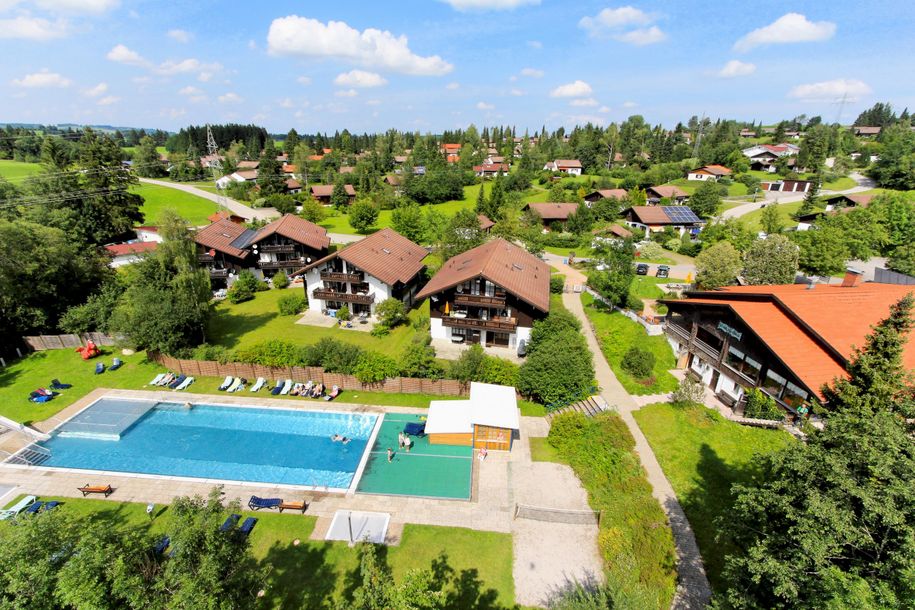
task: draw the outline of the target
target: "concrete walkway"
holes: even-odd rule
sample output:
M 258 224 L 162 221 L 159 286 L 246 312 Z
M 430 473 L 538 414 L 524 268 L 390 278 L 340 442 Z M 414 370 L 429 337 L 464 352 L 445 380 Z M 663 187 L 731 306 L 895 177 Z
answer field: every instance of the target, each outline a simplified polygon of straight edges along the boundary
M 678 558 L 677 568 L 679 583 L 677 593 L 672 605 L 674 609 L 692 609 L 705 608 L 711 598 L 711 590 L 693 531 L 670 483 L 666 478 L 646 438 L 631 413 L 639 408 L 636 401 L 622 386 L 604 358 L 594 330 L 584 311 L 579 293 L 563 293 L 563 304 L 582 322 L 587 343 L 594 356 L 595 374 L 601 389 L 601 396 L 617 410 L 635 440 L 635 449 L 640 459 L 652 488 L 654 497 L 658 500 L 668 517 L 674 536 Z M 579 271 L 561 263 L 550 262 L 573 283 L 584 283 L 584 275 Z

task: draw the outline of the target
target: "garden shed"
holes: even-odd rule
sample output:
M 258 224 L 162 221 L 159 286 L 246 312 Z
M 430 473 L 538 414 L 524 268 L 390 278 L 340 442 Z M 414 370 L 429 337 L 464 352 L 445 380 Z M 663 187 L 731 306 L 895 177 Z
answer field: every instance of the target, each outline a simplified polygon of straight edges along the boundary
M 465 445 L 480 449 L 510 451 L 512 447 L 513 436 L 520 428 L 520 419 L 514 387 L 472 382 L 468 400 L 456 401 L 431 401 L 425 429 L 431 444 Z

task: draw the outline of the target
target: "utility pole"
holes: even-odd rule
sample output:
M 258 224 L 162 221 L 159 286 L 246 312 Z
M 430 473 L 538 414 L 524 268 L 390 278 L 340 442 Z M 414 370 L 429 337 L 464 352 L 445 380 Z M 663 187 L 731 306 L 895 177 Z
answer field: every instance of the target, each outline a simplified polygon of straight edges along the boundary
M 699 121 L 698 129 L 697 130 L 696 141 L 694 145 L 693 156 L 698 158 L 698 153 L 699 147 L 705 124 L 706 115 L 703 111 L 703 114 Z
M 841 98 L 835 102 L 838 106 L 837 114 L 836 119 L 836 123 L 841 125 L 841 117 L 843 113 L 844 109 L 848 102 L 848 93 L 844 92 Z
M 215 162 L 218 160 L 218 147 L 209 124 L 207 124 L 207 155 L 212 158 L 211 172 L 214 180 L 214 186 L 216 186 L 218 199 L 217 206 L 219 210 L 227 208 L 227 201 L 222 189 L 219 188 L 218 181 L 220 177 L 220 173 Z

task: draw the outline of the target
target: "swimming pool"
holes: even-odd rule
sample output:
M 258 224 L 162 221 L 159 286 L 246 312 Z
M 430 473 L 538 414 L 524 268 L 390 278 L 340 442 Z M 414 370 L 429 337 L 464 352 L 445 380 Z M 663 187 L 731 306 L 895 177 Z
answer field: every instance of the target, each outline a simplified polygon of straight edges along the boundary
M 51 439 L 40 443 L 52 454 L 41 466 L 172 476 L 345 489 L 349 488 L 363 458 L 369 440 L 381 416 L 376 414 L 294 410 L 289 409 L 204 405 L 196 404 L 189 408 L 185 404 L 102 398 L 55 431 Z M 127 423 L 113 435 L 107 419 Z M 331 440 L 336 433 L 352 440 L 346 444 Z M 93 433 L 92 421 L 100 425 L 101 433 Z

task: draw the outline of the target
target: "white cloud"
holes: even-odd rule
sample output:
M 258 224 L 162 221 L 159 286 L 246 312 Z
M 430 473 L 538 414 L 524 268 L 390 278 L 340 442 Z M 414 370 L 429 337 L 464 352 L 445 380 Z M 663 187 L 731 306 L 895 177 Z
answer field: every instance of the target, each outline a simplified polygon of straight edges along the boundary
M 87 13 L 102 14 L 120 6 L 120 0 L 35 0 L 35 5 L 42 9 L 53 12 Z
M 186 110 L 183 108 L 163 108 L 160 112 L 160 116 L 165 116 L 172 119 L 177 119 L 186 114 Z
M 452 82 L 445 86 L 447 90 L 456 90 L 460 88 L 460 84 L 457 82 Z
M 282 99 L 278 103 L 278 105 L 283 108 L 291 109 L 291 108 L 295 107 L 295 103 L 292 99 L 287 97 Z
M 537 40 L 529 40 L 531 41 L 527 41 L 527 45 L 532 48 L 537 49 L 541 49 L 543 46 L 542 42 Z
M 854 79 L 837 79 L 833 80 L 799 85 L 789 90 L 788 97 L 809 101 L 833 101 L 843 96 L 848 96 L 849 101 L 856 101 L 858 97 L 870 94 L 872 91 L 871 87 L 862 81 Z
M 106 82 L 101 82 L 95 86 L 90 88 L 83 91 L 83 94 L 89 97 L 96 97 L 100 96 L 108 91 L 108 86 Z
M 544 76 L 544 71 L 539 69 L 531 68 L 524 68 L 519 72 L 523 76 L 535 78 L 540 78 Z
M 453 66 L 437 55 L 421 57 L 410 50 L 406 35 L 396 36 L 389 31 L 370 28 L 360 31 L 341 21 L 330 21 L 325 23 L 312 19 L 291 15 L 286 17 L 274 19 L 270 26 L 267 38 L 268 48 L 271 54 L 318 58 L 322 57 L 335 58 L 370 67 L 374 67 L 411 75 L 426 76 L 439 76 L 452 72 Z
M 571 115 L 568 117 L 568 121 L 573 124 L 581 124 L 590 123 L 594 124 L 598 126 L 603 126 L 606 122 L 604 117 L 592 115 Z
M 597 100 L 593 98 L 582 98 L 578 99 L 574 99 L 570 101 L 570 105 L 574 107 L 589 107 L 598 106 L 599 104 Z
M 829 21 L 811 22 L 804 15 L 797 13 L 787 13 L 769 25 L 752 31 L 741 38 L 734 44 L 734 49 L 741 52 L 746 52 L 760 45 L 821 41 L 831 38 L 836 30 L 836 24 Z
M 463 12 L 468 11 L 493 11 L 510 10 L 527 5 L 539 5 L 541 0 L 439 0 L 450 5 L 456 10 Z
M 717 76 L 721 78 L 732 78 L 751 75 L 756 71 L 756 65 L 751 63 L 742 62 L 738 60 L 730 60 L 717 72 Z
M 373 106 L 378 106 L 382 104 L 382 101 L 378 99 L 371 99 L 366 101 L 366 105 Z
M 513 96 L 523 96 L 527 93 L 523 90 L 515 88 L 510 89 L 510 94 Z
M 186 44 L 191 41 L 192 37 L 191 33 L 185 30 L 179 29 L 172 29 L 167 32 L 167 36 L 172 39 L 180 43 Z
M 70 86 L 72 82 L 70 79 L 64 77 L 58 73 L 48 72 L 46 68 L 39 72 L 26 75 L 20 79 L 15 79 L 11 82 L 13 86 L 24 88 L 64 88 Z
M 658 14 L 648 13 L 632 6 L 624 6 L 616 8 L 605 8 L 593 17 L 587 16 L 582 18 L 579 22 L 579 27 L 588 31 L 592 37 L 609 37 L 618 41 L 641 46 L 657 43 L 667 39 L 667 35 L 655 24 L 658 18 Z
M 496 107 L 492 104 L 481 101 L 476 104 L 476 108 L 480 110 L 487 111 L 493 110 Z
M 136 52 L 122 44 L 118 44 L 107 53 L 106 58 L 111 61 L 131 65 L 148 66 L 150 63 Z
M 611 108 L 607 106 L 601 106 L 598 110 L 599 113 L 603 113 L 604 114 L 609 113 L 611 112 Z
M 242 102 L 244 100 L 239 95 L 233 92 L 228 92 L 228 93 L 218 96 L 219 103 L 226 104 L 233 104 Z
M 206 101 L 207 97 L 202 90 L 189 84 L 178 91 L 179 95 L 187 96 L 190 102 L 199 103 Z
M 208 82 L 213 78 L 213 73 L 208 71 L 202 71 L 197 75 L 197 80 L 201 82 Z M 228 85 L 228 81 L 227 82 Z
M 356 97 L 358 94 L 358 90 L 350 88 L 352 89 L 334 91 L 336 92 L 333 94 L 337 97 Z
M 257 44 L 255 40 L 252 39 L 248 41 L 247 45 L 250 50 L 257 50 Z
M 112 105 L 120 101 L 121 98 L 114 96 L 106 96 L 98 100 L 97 104 L 101 106 L 105 106 Z
M 28 16 L 19 16 L 9 19 L 0 19 L 0 39 L 18 39 L 44 41 L 65 36 L 68 28 L 66 21 L 59 19 L 53 23 L 46 19 Z
M 625 108 L 634 108 L 638 106 L 639 105 L 635 102 L 631 101 L 626 101 L 621 105 Z
M 334 84 L 340 86 L 349 87 L 368 88 L 377 87 L 385 85 L 388 81 L 376 73 L 355 69 L 348 72 L 339 74 L 334 80 Z
M 550 92 L 550 97 L 582 97 L 589 96 L 592 92 L 591 86 L 587 83 L 581 80 L 576 80 L 576 81 L 559 86 L 554 89 Z
M 311 84 L 312 80 L 310 77 L 306 76 L 300 76 L 295 80 L 299 83 L 303 85 L 307 85 Z
M 222 66 L 218 63 L 206 63 L 194 58 L 190 58 L 178 61 L 168 60 L 160 64 L 155 70 L 156 73 L 166 76 L 187 73 L 198 73 L 206 76 L 202 80 L 205 82 L 211 78 L 213 72 L 221 70 Z

